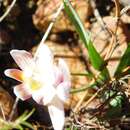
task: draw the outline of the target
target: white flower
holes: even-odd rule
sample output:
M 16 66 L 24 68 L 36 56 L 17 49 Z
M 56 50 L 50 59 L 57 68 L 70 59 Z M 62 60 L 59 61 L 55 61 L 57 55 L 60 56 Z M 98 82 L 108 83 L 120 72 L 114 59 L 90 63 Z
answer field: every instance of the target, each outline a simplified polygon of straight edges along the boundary
M 63 104 L 67 99 L 69 95 L 70 85 L 71 87 L 70 78 L 70 73 L 67 65 L 63 59 L 59 59 L 58 64 L 59 65 L 55 65 L 53 62 L 53 55 L 48 47 L 44 44 L 43 44 L 38 51 L 37 55 L 33 58 L 31 54 L 28 52 L 24 50 L 12 50 L 10 53 L 13 58 L 21 70 L 17 69 L 9 69 L 5 70 L 5 75 L 21 82 L 21 84 L 14 87 L 14 92 L 19 99 L 25 100 L 31 97 L 39 104 L 47 105 L 54 129 L 57 130 L 62 130 L 64 125 L 64 108 Z

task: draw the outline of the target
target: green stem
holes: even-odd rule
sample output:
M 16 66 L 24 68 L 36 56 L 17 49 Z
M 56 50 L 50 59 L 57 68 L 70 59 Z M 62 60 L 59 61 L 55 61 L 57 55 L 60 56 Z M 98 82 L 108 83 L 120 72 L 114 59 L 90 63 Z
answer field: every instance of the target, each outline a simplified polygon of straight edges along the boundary
M 86 90 L 90 88 L 94 88 L 97 84 L 95 81 L 94 83 L 87 86 L 81 87 L 82 88 L 71 89 L 70 93 L 72 94 L 85 91 Z

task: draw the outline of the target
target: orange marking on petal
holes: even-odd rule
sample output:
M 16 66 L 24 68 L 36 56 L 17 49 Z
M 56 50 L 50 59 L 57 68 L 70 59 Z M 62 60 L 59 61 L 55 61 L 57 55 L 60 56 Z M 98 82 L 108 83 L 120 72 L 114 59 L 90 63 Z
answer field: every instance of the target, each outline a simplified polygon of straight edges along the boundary
M 17 69 L 8 69 L 10 70 L 6 70 L 6 75 L 11 78 L 12 78 L 21 82 L 23 82 L 23 76 L 24 78 L 23 73 L 23 72 Z

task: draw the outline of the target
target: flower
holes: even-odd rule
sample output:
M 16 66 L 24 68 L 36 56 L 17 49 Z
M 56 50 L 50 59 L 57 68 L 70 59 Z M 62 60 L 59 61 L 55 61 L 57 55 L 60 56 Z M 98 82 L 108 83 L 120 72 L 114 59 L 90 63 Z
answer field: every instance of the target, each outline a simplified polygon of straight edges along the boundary
M 5 75 L 21 82 L 22 83 L 14 87 L 14 92 L 17 97 L 23 100 L 25 100 L 31 97 L 39 104 L 47 105 L 48 106 L 48 110 L 52 121 L 53 126 L 55 130 L 62 130 L 64 125 L 64 108 L 63 104 L 67 99 L 69 95 L 70 85 L 71 87 L 70 77 L 70 73 L 67 65 L 63 59 L 59 59 L 59 60 L 56 66 L 53 61 L 53 55 L 47 45 L 43 44 L 39 48 L 38 52 L 34 57 L 28 52 L 24 50 L 12 50 L 10 53 L 13 58 L 21 70 L 17 69 L 9 69 L 5 70 Z

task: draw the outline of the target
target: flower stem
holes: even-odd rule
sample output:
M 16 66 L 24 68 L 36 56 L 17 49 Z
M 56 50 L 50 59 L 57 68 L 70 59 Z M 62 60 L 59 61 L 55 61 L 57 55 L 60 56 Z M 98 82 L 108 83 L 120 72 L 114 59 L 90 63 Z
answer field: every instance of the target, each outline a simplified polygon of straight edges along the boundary
M 11 121 L 14 115 L 17 104 L 18 104 L 19 99 L 18 96 L 15 100 L 14 105 L 13 105 L 11 113 L 9 117 L 9 121 Z
M 11 4 L 6 11 L 0 18 L 0 21 L 1 23 L 10 12 L 14 6 L 16 2 L 16 0 L 13 0 Z
M 44 44 L 53 26 L 56 20 L 60 13 L 63 8 L 63 3 L 62 3 L 55 14 L 54 15 L 54 16 L 47 29 L 38 47 L 34 57 L 36 57 L 38 53 L 40 48 L 42 45 L 43 44 Z

